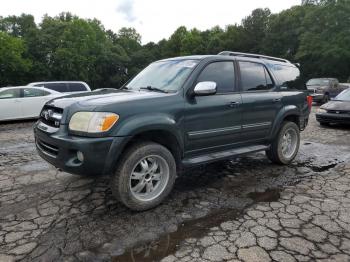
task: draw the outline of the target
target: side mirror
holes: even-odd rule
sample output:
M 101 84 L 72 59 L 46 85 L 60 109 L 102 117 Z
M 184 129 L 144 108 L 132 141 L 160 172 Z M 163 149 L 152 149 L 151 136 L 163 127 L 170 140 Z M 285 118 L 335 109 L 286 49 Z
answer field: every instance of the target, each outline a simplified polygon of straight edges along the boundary
M 216 85 L 216 83 L 211 81 L 204 81 L 206 82 L 201 82 L 197 83 L 194 89 L 194 94 L 197 96 L 203 96 L 212 95 L 216 94 L 217 90 Z

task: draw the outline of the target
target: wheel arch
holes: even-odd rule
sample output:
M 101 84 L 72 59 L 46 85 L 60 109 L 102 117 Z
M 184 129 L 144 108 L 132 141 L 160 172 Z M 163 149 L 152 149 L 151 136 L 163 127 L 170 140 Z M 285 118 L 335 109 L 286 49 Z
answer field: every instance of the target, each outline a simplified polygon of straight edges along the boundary
M 172 154 L 175 160 L 176 164 L 177 170 L 181 170 L 181 160 L 183 156 L 183 146 L 182 141 L 178 134 L 177 134 L 169 128 L 159 128 L 161 127 L 153 128 L 150 127 L 148 128 L 141 129 L 137 132 L 133 132 L 132 136 L 129 136 L 127 141 L 124 145 L 120 153 L 120 155 L 124 154 L 126 150 L 136 143 L 147 141 L 158 143 L 168 149 Z M 120 156 L 114 165 L 117 166 L 119 162 Z
M 293 105 L 288 105 L 281 109 L 278 113 L 273 124 L 271 131 L 270 139 L 273 139 L 277 134 L 280 128 L 281 124 L 285 121 L 290 121 L 295 123 L 299 128 L 300 130 L 300 112 L 297 106 Z

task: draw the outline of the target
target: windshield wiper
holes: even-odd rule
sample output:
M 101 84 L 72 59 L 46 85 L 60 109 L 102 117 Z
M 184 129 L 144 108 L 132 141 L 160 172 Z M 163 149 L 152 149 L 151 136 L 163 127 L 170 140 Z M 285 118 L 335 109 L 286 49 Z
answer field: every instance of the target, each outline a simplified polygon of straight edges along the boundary
M 146 87 L 140 87 L 140 91 L 141 89 L 145 89 L 147 90 L 160 92 L 164 93 L 168 93 L 167 91 L 156 87 L 148 86 Z

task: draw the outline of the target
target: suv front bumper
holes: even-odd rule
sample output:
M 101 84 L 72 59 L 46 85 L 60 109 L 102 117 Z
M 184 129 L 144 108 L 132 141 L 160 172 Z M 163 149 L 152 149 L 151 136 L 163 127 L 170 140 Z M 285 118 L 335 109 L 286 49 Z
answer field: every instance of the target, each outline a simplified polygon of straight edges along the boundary
M 114 171 L 115 164 L 123 148 L 124 143 L 126 143 L 127 137 L 105 137 L 97 138 L 74 136 L 66 134 L 53 134 L 47 133 L 38 128 L 36 123 L 34 129 L 35 142 L 38 153 L 42 158 L 57 168 L 69 173 L 81 175 L 96 175 L 109 174 Z M 83 156 L 83 161 L 79 160 L 76 153 L 81 152 Z

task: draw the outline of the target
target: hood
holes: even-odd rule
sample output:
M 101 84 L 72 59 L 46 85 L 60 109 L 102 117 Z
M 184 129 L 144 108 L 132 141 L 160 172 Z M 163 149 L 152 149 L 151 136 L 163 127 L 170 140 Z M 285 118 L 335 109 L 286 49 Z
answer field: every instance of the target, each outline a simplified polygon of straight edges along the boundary
M 322 109 L 329 110 L 346 111 L 350 111 L 350 101 L 331 101 L 321 106 Z
M 130 101 L 150 98 L 162 96 L 166 96 L 166 93 L 162 93 L 147 91 L 142 90 L 142 91 L 121 90 L 113 89 L 102 89 L 102 90 L 90 92 L 76 94 L 59 97 L 49 101 L 46 105 L 52 106 L 63 109 L 72 105 L 73 104 L 84 107 L 91 107 Z

